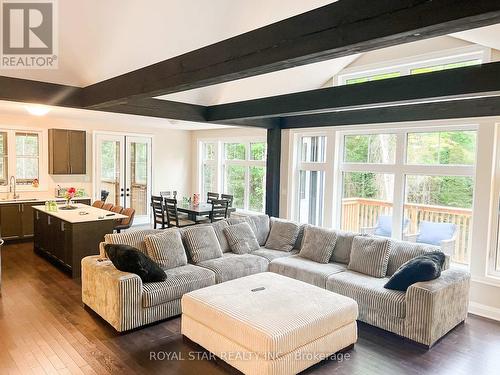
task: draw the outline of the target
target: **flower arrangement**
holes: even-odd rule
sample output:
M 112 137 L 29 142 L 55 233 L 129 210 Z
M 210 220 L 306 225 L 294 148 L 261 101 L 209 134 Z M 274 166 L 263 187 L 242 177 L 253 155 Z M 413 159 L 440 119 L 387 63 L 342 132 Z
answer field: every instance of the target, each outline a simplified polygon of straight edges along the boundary
M 68 206 L 69 207 L 71 203 L 71 199 L 73 199 L 76 193 L 76 189 L 73 187 L 71 187 L 67 189 L 65 195 L 66 202 L 66 206 Z

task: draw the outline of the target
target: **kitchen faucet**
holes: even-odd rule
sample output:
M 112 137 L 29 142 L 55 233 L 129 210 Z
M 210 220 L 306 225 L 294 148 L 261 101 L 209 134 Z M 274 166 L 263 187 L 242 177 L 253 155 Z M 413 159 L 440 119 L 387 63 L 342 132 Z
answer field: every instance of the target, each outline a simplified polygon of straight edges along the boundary
M 17 186 L 16 178 L 13 174 L 10 178 L 9 187 L 9 193 L 12 193 L 12 189 L 13 191 L 13 199 L 18 199 L 20 195 L 16 194 L 16 184 Z

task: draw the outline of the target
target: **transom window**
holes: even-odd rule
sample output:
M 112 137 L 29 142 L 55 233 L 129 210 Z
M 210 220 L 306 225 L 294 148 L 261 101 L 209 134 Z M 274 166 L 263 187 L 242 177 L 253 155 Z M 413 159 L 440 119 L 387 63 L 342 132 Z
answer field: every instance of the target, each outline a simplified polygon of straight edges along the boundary
M 387 66 L 378 66 L 369 68 L 347 69 L 340 73 L 337 78 L 337 85 L 348 85 L 393 78 L 402 76 L 428 73 L 445 70 L 478 65 L 489 61 L 489 52 L 487 49 L 475 47 L 467 47 L 446 56 L 429 55 L 407 61 L 401 60 L 397 62 L 393 62 Z
M 200 147 L 201 155 L 200 183 L 202 199 L 206 198 L 208 192 L 223 193 L 233 195 L 233 207 L 247 211 L 264 212 L 265 204 L 266 164 L 267 146 L 264 140 L 256 139 L 243 142 L 239 141 L 202 141 Z

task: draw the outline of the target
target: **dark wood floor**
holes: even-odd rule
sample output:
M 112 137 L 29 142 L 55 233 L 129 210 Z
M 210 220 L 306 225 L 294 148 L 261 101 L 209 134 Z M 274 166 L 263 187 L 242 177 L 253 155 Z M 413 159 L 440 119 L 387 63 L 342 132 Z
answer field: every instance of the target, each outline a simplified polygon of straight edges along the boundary
M 118 334 L 94 313 L 82 307 L 79 285 L 64 273 L 33 253 L 31 242 L 4 246 L 2 253 L 2 296 L 0 300 L 0 374 L 195 374 L 199 375 L 237 373 L 231 369 L 209 360 L 188 360 L 191 351 L 201 350 L 183 341 L 180 332 L 180 319 L 176 318 L 125 334 Z M 500 374 L 500 323 L 470 315 L 467 323 L 456 328 L 429 351 L 417 345 L 370 326 L 359 323 L 359 341 L 350 353 L 350 358 L 340 362 L 330 361 L 321 363 L 305 372 L 309 374 L 468 374 Z M 172 360 L 150 361 L 150 352 L 173 352 Z

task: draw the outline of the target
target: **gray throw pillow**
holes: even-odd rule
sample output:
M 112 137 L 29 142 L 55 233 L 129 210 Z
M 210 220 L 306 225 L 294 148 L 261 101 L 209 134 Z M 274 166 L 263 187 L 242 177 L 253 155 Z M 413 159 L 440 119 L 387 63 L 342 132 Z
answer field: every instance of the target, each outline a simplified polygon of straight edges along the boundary
M 223 256 L 221 248 L 213 227 L 211 226 L 195 226 L 184 229 L 184 240 L 191 259 L 195 264 L 206 260 L 219 258 Z
M 164 269 L 169 269 L 187 265 L 187 258 L 180 234 L 177 229 L 168 229 L 156 234 L 149 235 L 145 237 L 145 243 L 148 256 L 157 263 Z
M 389 239 L 369 236 L 356 236 L 353 241 L 348 269 L 375 277 L 381 278 L 385 276 L 387 271 L 391 242 Z
M 305 225 L 303 241 L 299 256 L 320 263 L 328 263 L 333 252 L 337 239 L 336 232 L 333 230 L 310 225 Z
M 349 263 L 352 244 L 354 237 L 359 236 L 359 233 L 349 232 L 337 230 L 336 232 L 337 236 L 337 240 L 336 243 L 331 260 L 332 262 L 336 262 L 345 264 Z
M 232 251 L 237 254 L 245 254 L 260 249 L 260 246 L 255 235 L 255 234 L 250 226 L 246 221 L 242 223 L 230 226 L 224 229 L 225 234 Z
M 270 233 L 265 245 L 265 247 L 269 249 L 285 251 L 289 252 L 293 249 L 297 239 L 299 232 L 300 227 L 297 223 L 289 221 L 281 220 L 272 217 L 271 221 L 272 221 Z

